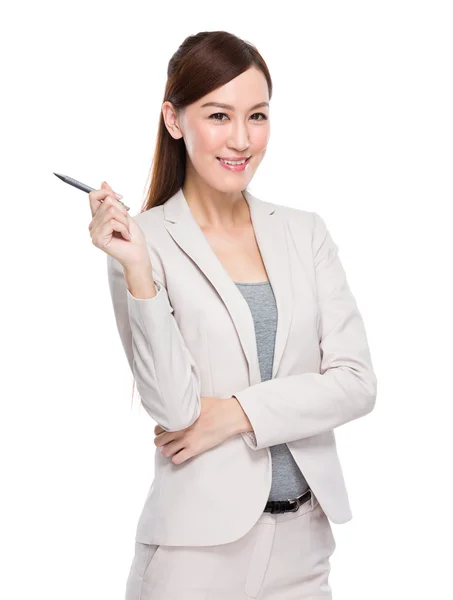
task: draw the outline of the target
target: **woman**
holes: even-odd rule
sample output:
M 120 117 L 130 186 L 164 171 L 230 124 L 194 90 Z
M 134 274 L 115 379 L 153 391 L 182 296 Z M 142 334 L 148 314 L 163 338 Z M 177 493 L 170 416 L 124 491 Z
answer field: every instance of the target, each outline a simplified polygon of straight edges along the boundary
M 259 200 L 246 189 L 264 155 L 270 135 L 269 101 L 272 94 L 272 82 L 264 60 L 252 45 L 223 31 L 199 33 L 186 39 L 170 61 L 148 199 L 139 214 L 131 218 L 108 184 L 89 194 L 93 218 L 90 227 L 93 243 L 107 254 L 109 284 L 119 334 L 145 410 L 155 422 L 155 475 L 137 526 L 134 557 L 126 586 L 126 600 L 292 600 L 304 598 L 332 598 L 329 584 L 330 558 L 336 546 L 329 520 L 342 524 L 352 517 L 335 443 L 334 428 L 369 413 L 375 405 L 376 384 L 364 327 L 333 241 L 319 214 Z

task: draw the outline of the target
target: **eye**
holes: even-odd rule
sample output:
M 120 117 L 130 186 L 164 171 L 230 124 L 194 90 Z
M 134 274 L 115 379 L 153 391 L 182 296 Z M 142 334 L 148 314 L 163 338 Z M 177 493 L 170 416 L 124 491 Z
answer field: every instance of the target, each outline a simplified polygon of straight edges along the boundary
M 251 116 L 259 115 L 257 116 L 261 116 L 264 118 L 260 120 L 267 120 L 267 116 L 263 113 L 253 113 L 255 114 Z M 253 120 L 258 120 L 256 119 L 255 119 Z
M 228 116 L 224 113 L 215 113 L 211 115 L 210 115 L 209 119 L 216 120 L 220 122 L 223 122 L 223 119 L 214 118 L 212 117 L 217 117 L 218 115 L 223 116 Z M 252 117 L 256 115 L 260 116 L 263 118 L 260 120 L 267 120 L 267 116 L 263 113 L 254 113 L 252 116 Z M 253 120 L 257 121 L 260 119 L 254 119 Z
M 223 121 L 223 119 L 219 119 L 215 118 L 216 117 L 220 115 L 221 117 L 221 115 L 226 116 L 225 113 L 216 113 L 212 115 L 208 118 L 210 119 L 221 121 Z M 214 117 L 214 119 L 212 118 Z

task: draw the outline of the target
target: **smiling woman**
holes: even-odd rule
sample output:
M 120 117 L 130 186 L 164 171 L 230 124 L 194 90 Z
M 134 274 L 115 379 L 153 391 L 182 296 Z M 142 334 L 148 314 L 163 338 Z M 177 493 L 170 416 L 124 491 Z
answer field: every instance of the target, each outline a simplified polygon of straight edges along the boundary
M 219 176 L 226 177 L 222 186 L 225 192 L 231 191 L 237 198 L 239 192 L 245 189 L 264 156 L 270 133 L 269 120 L 269 103 L 272 96 L 272 80 L 265 61 L 253 45 L 225 31 L 200 32 L 185 39 L 169 62 L 167 84 L 165 89 L 149 188 L 141 212 L 163 204 L 185 184 L 186 197 L 190 197 L 188 182 L 190 175 L 202 172 L 208 184 L 217 189 Z M 247 158 L 245 167 L 222 164 L 218 158 L 235 161 Z M 212 108 L 219 109 L 223 112 L 213 112 Z
M 126 268 L 115 258 L 108 256 L 108 275 L 118 331 L 145 410 L 156 423 L 155 475 L 137 524 L 135 552 L 126 587 L 126 600 L 167 600 L 221 598 L 225 600 L 289 598 L 332 598 L 329 584 L 330 558 L 336 546 L 328 517 L 340 524 L 352 518 L 333 429 L 368 413 L 374 407 L 376 384 L 363 323 L 333 240 L 323 219 L 315 213 L 260 200 L 249 192 L 248 185 L 264 157 L 270 137 L 271 78 L 264 59 L 253 45 L 225 31 L 201 32 L 184 40 L 169 62 L 150 185 L 141 212 L 132 219 L 134 234 L 131 241 L 118 239 L 123 253 L 144 238 L 139 258 Z
M 213 91 L 205 94 L 199 102 L 195 101 L 186 106 L 179 106 L 168 100 L 163 103 L 162 112 L 166 127 L 170 135 L 177 140 L 183 139 L 186 151 L 186 168 L 184 184 L 184 192 L 190 203 L 194 197 L 200 203 L 205 203 L 205 198 L 212 202 L 214 192 L 217 188 L 218 202 L 224 205 L 227 195 L 231 197 L 228 203 L 242 204 L 241 192 L 246 188 L 263 158 L 270 135 L 269 103 L 270 89 L 266 75 L 256 62 Z M 213 164 L 214 159 L 222 169 L 222 174 Z M 222 109 L 226 112 L 212 112 L 212 108 Z M 225 173 L 238 174 L 231 177 Z M 219 195 L 219 183 L 222 191 Z M 203 173 L 202 179 L 197 175 Z

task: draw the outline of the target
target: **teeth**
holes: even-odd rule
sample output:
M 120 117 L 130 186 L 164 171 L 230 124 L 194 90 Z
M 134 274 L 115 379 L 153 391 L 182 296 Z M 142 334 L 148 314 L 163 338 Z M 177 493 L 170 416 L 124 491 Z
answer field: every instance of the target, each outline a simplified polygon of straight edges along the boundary
M 219 159 L 220 161 L 227 164 L 234 165 L 241 165 L 245 163 L 247 159 L 245 159 L 241 161 L 230 161 L 224 160 L 220 158 Z

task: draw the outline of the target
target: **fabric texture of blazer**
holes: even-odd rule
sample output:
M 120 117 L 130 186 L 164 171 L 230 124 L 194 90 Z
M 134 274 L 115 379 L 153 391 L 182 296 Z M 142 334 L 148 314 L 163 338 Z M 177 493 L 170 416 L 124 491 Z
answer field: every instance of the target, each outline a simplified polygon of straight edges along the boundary
M 272 379 L 261 382 L 253 319 L 246 301 L 216 255 L 193 215 L 181 188 L 168 201 L 133 217 L 144 232 L 150 256 L 157 296 L 147 299 L 134 298 L 127 287 L 121 263 L 107 255 L 108 279 L 118 331 L 144 408 L 151 418 L 169 432 L 188 428 L 200 416 L 200 396 L 237 397 L 255 431 L 234 435 L 221 444 L 176 466 L 155 448 L 155 473 L 138 522 L 135 539 L 141 543 L 183 546 L 217 545 L 235 541 L 247 533 L 263 512 L 271 487 L 271 446 L 285 442 L 327 516 L 333 523 L 344 523 L 353 518 L 335 440 L 334 428 L 370 413 L 376 404 L 377 384 L 364 325 L 333 240 L 323 219 L 316 213 L 263 201 L 246 190 L 242 192 L 249 206 L 256 239 L 276 300 L 278 316 Z

